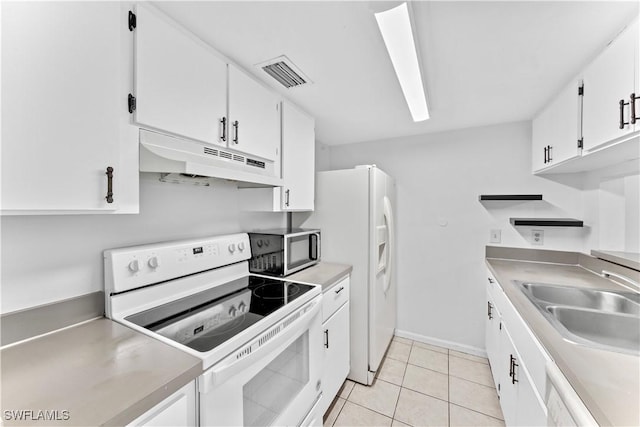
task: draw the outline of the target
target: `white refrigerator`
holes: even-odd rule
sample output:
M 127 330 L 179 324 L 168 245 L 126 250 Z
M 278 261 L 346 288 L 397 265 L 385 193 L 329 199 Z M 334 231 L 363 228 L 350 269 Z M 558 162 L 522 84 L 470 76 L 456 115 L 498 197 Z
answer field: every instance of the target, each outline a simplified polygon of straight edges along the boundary
M 301 225 L 306 228 L 311 227 L 321 229 L 321 261 L 352 264 L 353 268 L 351 277 L 350 312 L 351 327 L 350 334 L 350 372 L 348 378 L 359 383 L 371 385 L 393 336 L 396 324 L 397 300 L 394 266 L 395 237 L 393 215 L 395 200 L 395 180 L 375 166 L 358 166 L 353 169 L 319 172 L 316 177 L 315 211 Z

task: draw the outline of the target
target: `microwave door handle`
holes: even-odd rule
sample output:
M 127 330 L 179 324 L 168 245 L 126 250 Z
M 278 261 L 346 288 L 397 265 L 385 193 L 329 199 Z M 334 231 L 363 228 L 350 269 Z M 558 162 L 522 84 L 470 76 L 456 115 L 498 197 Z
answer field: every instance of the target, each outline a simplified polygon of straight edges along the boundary
M 259 338 L 251 342 L 258 347 L 252 350 L 246 357 L 236 358 L 237 351 L 236 351 L 205 372 L 202 376 L 198 384 L 200 393 L 207 393 L 214 388 L 240 373 L 269 354 L 281 347 L 285 348 L 299 338 L 301 330 L 306 331 L 314 320 L 320 313 L 320 305 L 317 298 L 312 301 L 312 308 L 286 327 L 283 332 L 281 332 L 261 346 L 258 345 Z M 285 319 L 267 330 L 262 336 L 268 333 L 289 319 Z
M 318 260 L 319 244 L 319 235 L 318 233 L 314 233 L 310 235 L 309 246 L 309 259 L 314 260 Z

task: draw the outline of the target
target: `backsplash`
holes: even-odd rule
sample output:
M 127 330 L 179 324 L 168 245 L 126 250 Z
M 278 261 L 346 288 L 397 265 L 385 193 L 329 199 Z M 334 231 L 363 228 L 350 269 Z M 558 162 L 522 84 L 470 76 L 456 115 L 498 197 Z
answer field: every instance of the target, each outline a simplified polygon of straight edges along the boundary
M 185 184 L 160 183 L 158 174 L 140 174 L 140 215 L 70 215 L 48 216 L 6 216 L 1 218 L 2 244 L 1 264 L 2 293 L 1 312 L 6 313 L 103 290 L 103 266 L 102 251 L 106 249 L 163 241 L 208 236 L 279 227 L 285 226 L 285 215 L 281 213 L 267 213 L 245 212 L 239 211 L 239 201 L 243 194 L 231 183 L 220 181 L 212 187 L 202 187 Z

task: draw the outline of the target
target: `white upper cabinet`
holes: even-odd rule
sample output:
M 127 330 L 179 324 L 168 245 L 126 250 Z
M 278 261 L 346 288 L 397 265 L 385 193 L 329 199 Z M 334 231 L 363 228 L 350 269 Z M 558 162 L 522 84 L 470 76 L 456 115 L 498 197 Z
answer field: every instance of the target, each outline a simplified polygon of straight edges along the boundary
M 122 147 L 135 145 L 135 129 L 130 126 L 126 101 L 131 82 L 127 75 L 127 44 L 130 34 L 127 28 L 127 10 L 118 2 L 2 2 L 2 181 L 2 214 L 115 212 L 131 201 L 131 212 L 137 210 L 137 150 L 122 151 Z M 109 188 L 108 168 L 112 168 L 111 197 L 107 195 Z M 126 192 L 130 193 L 126 204 L 123 197 Z M 133 181 L 123 182 L 125 175 Z
M 585 87 L 583 121 L 584 149 L 588 151 L 625 136 L 640 128 L 631 123 L 631 94 L 640 92 L 637 83 L 639 70 L 638 63 L 638 45 L 639 41 L 638 24 L 637 20 L 619 35 L 584 71 L 584 83 Z M 636 108 L 636 117 L 640 116 L 640 102 L 634 100 Z
M 238 68 L 230 63 L 228 67 L 229 77 L 229 106 L 228 117 L 229 147 L 242 152 L 255 155 L 270 160 L 275 160 L 279 156 L 280 138 L 280 126 L 279 97 Z
M 580 147 L 582 120 L 582 107 L 581 82 L 576 78 L 571 81 L 549 105 L 533 120 L 532 129 L 532 168 L 534 172 L 558 163 L 578 157 L 581 153 Z
M 263 189 L 243 189 L 242 209 L 252 211 L 310 211 L 314 210 L 315 154 L 315 120 L 287 101 L 283 101 L 281 106 L 282 118 L 282 161 L 281 166 L 283 182 L 283 187 Z
M 223 124 L 221 122 L 226 116 L 226 80 L 227 66 L 226 62 L 214 54 L 211 48 L 195 37 L 167 19 L 164 15 L 139 4 L 136 9 L 135 50 L 135 94 L 136 100 L 135 121 L 143 127 L 162 130 L 177 135 L 212 144 L 227 144 L 222 139 Z
M 315 147 L 315 120 L 299 110 L 291 103 L 283 102 L 282 123 L 282 137 L 283 143 L 282 166 L 284 184 L 281 190 L 281 209 L 287 211 L 314 210 Z

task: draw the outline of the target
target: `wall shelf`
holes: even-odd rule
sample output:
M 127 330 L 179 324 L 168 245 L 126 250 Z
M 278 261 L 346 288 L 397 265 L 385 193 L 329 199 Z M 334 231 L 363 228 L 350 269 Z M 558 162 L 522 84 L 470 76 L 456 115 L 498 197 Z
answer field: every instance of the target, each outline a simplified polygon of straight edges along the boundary
M 523 201 L 542 200 L 543 198 L 542 194 L 513 194 L 509 195 L 479 195 L 479 201 Z
M 533 226 L 556 227 L 583 227 L 583 221 L 571 218 L 510 218 L 510 221 L 513 226 Z

